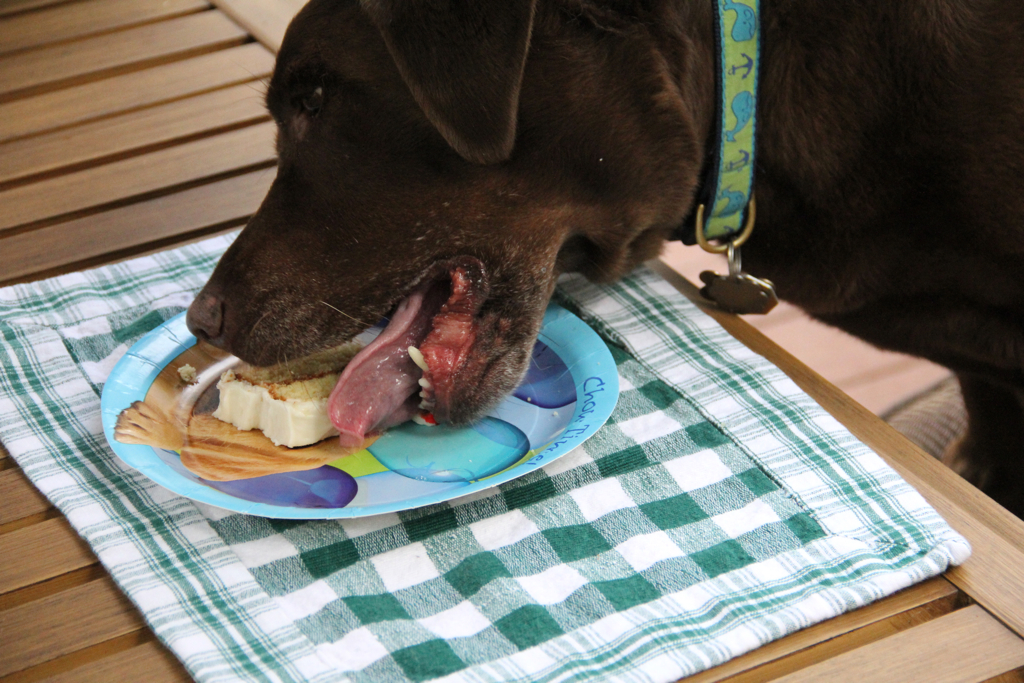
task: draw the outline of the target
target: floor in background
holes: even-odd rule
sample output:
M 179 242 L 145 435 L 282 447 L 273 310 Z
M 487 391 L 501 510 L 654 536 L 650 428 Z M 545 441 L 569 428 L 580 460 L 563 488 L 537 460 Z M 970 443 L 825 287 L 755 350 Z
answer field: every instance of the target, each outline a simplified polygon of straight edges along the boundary
M 782 303 L 767 316 L 744 316 L 748 322 L 871 411 L 881 414 L 893 406 L 931 386 L 950 374 L 948 370 L 921 359 L 878 349 L 849 335 L 814 320 L 795 307 Z M 710 269 L 725 273 L 725 258 L 704 252 L 698 247 L 686 247 L 679 243 L 670 243 L 661 258 L 692 282 L 699 283 L 699 272 Z

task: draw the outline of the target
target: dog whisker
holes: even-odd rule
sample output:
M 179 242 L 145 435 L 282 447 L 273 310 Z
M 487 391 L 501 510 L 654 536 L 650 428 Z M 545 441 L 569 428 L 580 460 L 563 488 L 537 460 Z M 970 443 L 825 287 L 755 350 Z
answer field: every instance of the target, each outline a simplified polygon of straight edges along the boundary
M 252 327 L 249 334 L 255 337 L 257 329 L 262 322 L 270 315 L 270 311 L 268 311 L 262 315 Z
M 250 81 L 245 83 L 248 89 L 252 91 L 256 97 L 265 98 L 267 85 L 264 81 Z
M 269 87 L 270 77 L 268 76 L 260 76 L 258 75 L 250 69 L 243 67 L 243 70 L 251 76 L 253 79 L 245 84 L 249 85 L 253 83 L 258 83 L 263 86 L 264 92 Z
M 327 307 L 352 320 L 358 323 L 367 327 L 372 327 L 373 323 L 368 323 L 364 321 L 358 319 L 322 300 L 318 303 L 320 303 Z

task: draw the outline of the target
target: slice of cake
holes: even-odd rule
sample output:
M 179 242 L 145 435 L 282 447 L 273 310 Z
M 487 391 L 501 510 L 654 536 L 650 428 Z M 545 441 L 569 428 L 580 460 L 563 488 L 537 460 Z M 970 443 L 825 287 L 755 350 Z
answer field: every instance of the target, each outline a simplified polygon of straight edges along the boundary
M 242 366 L 224 373 L 217 384 L 220 394 L 219 405 L 212 416 L 243 430 L 259 429 L 276 445 L 294 448 L 313 444 L 338 433 L 327 415 L 327 401 L 344 367 L 363 346 L 358 343 L 350 343 L 290 362 L 264 368 Z

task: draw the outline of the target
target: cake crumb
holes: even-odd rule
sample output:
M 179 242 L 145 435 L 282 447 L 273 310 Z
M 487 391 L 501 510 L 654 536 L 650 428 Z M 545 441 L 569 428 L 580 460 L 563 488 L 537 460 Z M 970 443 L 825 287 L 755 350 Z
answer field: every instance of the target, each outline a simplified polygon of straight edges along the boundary
M 194 384 L 197 378 L 197 372 L 195 368 L 189 364 L 185 364 L 178 368 L 178 373 L 182 381 L 188 384 Z

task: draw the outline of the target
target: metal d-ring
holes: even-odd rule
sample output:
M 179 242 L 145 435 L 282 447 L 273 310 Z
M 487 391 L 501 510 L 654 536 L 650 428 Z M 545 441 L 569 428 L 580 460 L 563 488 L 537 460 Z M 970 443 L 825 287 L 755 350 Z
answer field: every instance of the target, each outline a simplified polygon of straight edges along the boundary
M 752 193 L 747 209 L 747 218 L 742 232 L 733 239 L 720 244 L 711 244 L 704 233 L 704 215 L 705 207 L 702 203 L 698 207 L 696 217 L 696 239 L 701 248 L 708 252 L 717 254 L 724 253 L 731 249 L 735 250 L 747 241 L 753 231 L 755 221 L 756 209 L 755 200 Z

